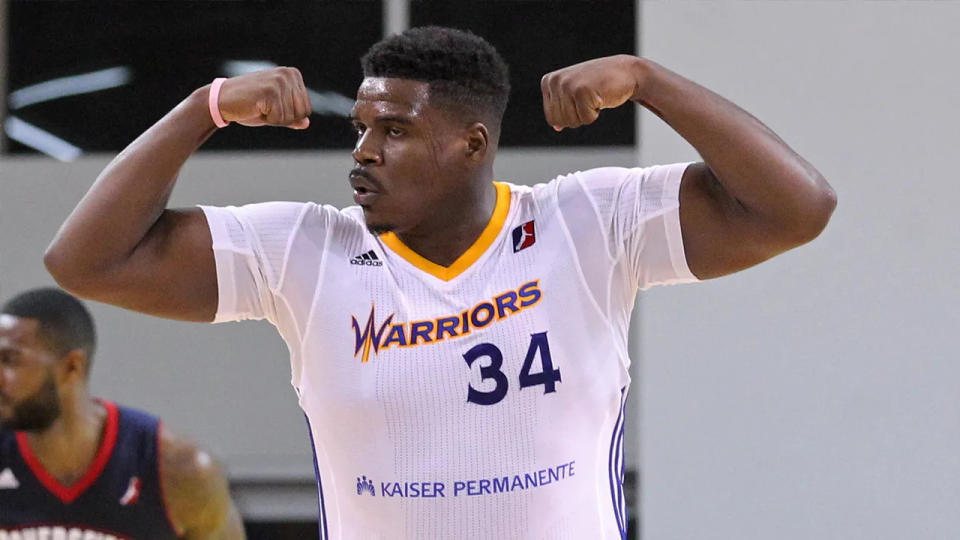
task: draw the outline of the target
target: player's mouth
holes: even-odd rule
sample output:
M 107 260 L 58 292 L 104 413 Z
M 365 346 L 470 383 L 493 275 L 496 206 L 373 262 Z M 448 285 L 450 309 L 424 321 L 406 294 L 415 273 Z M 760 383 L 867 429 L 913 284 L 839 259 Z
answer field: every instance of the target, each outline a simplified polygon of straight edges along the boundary
M 372 191 L 370 191 L 365 188 L 359 187 L 361 188 L 354 188 L 353 198 L 355 203 L 365 208 L 371 205 L 379 195 L 379 193 Z
M 371 174 L 360 168 L 351 170 L 349 177 L 350 183 L 354 191 L 353 196 L 354 201 L 363 208 L 367 208 L 379 197 L 381 192 L 379 183 Z

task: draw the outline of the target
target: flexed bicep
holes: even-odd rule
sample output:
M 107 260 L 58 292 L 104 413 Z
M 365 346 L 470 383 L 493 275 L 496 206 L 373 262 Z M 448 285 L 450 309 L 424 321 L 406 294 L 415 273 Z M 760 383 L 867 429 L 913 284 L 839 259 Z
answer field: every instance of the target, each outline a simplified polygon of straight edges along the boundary
M 165 210 L 129 256 L 102 274 L 95 283 L 77 286 L 79 294 L 87 298 L 152 315 L 179 320 L 206 322 L 212 321 L 218 305 L 217 275 L 210 231 L 205 216 L 199 208 Z

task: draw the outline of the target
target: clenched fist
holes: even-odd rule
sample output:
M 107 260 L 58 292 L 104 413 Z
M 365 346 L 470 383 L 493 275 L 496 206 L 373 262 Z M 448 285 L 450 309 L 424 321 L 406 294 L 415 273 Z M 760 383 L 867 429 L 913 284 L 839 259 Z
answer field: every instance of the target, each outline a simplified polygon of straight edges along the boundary
M 290 67 L 278 67 L 271 69 L 230 78 L 222 84 L 218 102 L 221 115 L 225 121 L 238 123 L 247 126 L 260 126 L 264 125 L 281 126 L 296 129 L 306 129 L 309 125 L 309 116 L 312 110 L 308 94 L 298 69 Z
M 577 127 L 594 122 L 602 109 L 618 107 L 636 95 L 641 77 L 638 58 L 626 55 L 619 55 L 591 60 L 571 66 L 544 75 L 541 81 L 544 114 L 548 123 L 557 131 L 570 127 Z

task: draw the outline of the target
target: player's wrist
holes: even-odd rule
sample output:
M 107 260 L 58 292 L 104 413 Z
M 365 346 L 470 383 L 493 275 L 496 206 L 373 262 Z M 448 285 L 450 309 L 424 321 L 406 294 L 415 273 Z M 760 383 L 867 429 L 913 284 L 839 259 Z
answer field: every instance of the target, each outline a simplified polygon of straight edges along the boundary
M 190 118 L 192 123 L 197 124 L 205 130 L 215 130 L 216 126 L 209 112 L 209 93 L 210 85 L 206 85 L 193 91 L 175 110 L 180 110 L 179 116 L 185 116 Z
M 208 93 L 208 99 L 207 101 L 209 113 L 214 124 L 218 128 L 223 128 L 228 126 L 229 122 L 224 119 L 221 113 L 219 105 L 219 100 L 222 87 L 227 78 L 219 77 L 213 80 L 209 86 Z
M 623 55 L 624 64 L 634 81 L 634 92 L 631 101 L 638 102 L 646 101 L 651 90 L 651 84 L 657 64 L 647 59 L 635 56 Z

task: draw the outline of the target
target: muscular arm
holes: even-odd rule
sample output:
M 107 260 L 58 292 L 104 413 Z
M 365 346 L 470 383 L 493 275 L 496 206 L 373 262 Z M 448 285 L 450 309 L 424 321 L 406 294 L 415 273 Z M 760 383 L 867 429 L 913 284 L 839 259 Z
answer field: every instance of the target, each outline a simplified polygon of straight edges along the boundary
M 209 455 L 198 449 L 192 444 L 170 433 L 165 428 L 161 433 L 162 484 L 165 502 L 174 525 L 187 540 L 243 540 L 245 536 L 242 520 L 229 494 L 228 483 L 222 471 Z
M 155 315 L 183 320 L 210 321 L 215 315 L 218 298 L 215 263 L 209 230 L 203 213 L 197 209 L 173 210 L 165 208 L 182 165 L 215 130 L 208 106 L 209 86 L 197 90 L 134 141 L 108 165 L 62 226 L 44 256 L 46 268 L 61 286 L 79 296 Z M 310 104 L 299 71 L 292 68 L 278 68 L 230 79 L 224 83 L 219 102 L 224 119 L 250 126 L 276 125 L 302 129 L 309 125 Z
M 648 60 L 627 56 L 617 56 L 589 61 L 546 75 L 543 82 L 544 106 L 548 121 L 557 128 L 580 126 L 595 121 L 601 109 L 615 107 L 631 100 L 645 106 L 665 121 L 699 152 L 705 161 L 688 167 L 682 179 L 680 193 L 680 219 L 685 253 L 690 270 L 700 279 L 722 276 L 746 268 L 813 239 L 823 230 L 836 204 L 835 193 L 820 173 L 757 119 L 717 94 Z
M 210 236 L 205 219 L 199 210 L 167 210 L 166 205 L 182 164 L 216 129 L 208 112 L 206 102 L 208 86 L 196 91 L 134 141 L 106 167 L 63 225 L 46 252 L 44 261 L 51 275 L 66 289 L 78 295 L 127 308 L 173 318 L 206 321 L 213 320 L 217 302 L 216 275 Z

